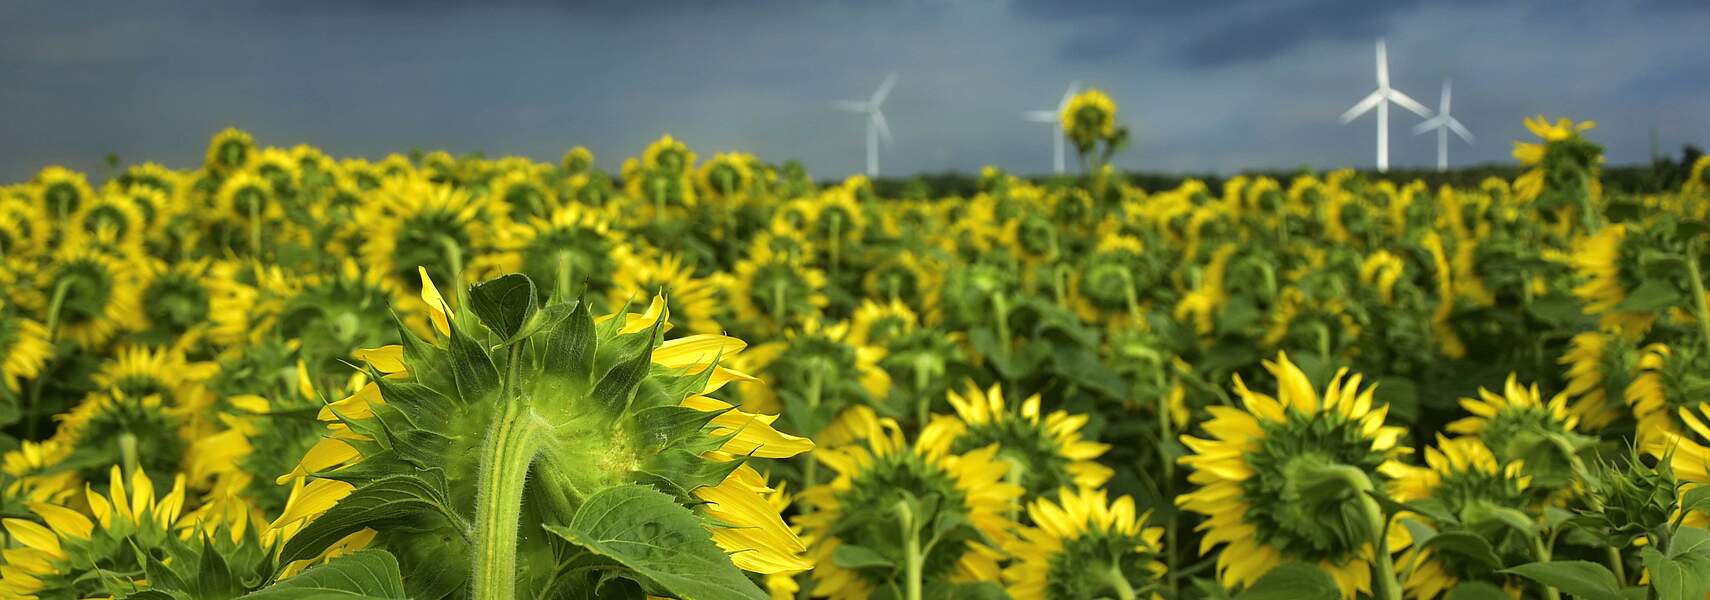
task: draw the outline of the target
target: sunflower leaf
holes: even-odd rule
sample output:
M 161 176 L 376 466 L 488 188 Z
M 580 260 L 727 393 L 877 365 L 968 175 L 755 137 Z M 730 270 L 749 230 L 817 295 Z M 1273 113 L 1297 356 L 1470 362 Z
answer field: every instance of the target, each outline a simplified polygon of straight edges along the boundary
M 327 547 L 348 535 L 364 528 L 381 524 L 406 525 L 412 528 L 429 528 L 454 524 L 459 521 L 447 505 L 443 484 L 437 486 L 418 476 L 405 474 L 382 478 L 357 488 L 291 538 L 281 552 L 279 564 L 316 557 Z
M 406 598 L 402 578 L 397 560 L 384 550 L 364 549 L 333 559 L 324 565 L 311 568 L 298 575 L 242 597 L 246 600 L 369 600 Z
M 1278 566 L 1265 573 L 1259 580 L 1235 597 L 1235 600 L 1337 600 L 1342 596 L 1335 582 L 1328 573 L 1315 566 L 1299 563 L 1291 563 Z
M 1521 576 L 1585 600 L 1623 600 L 1625 595 L 1614 575 L 1602 565 L 1587 561 L 1564 561 L 1534 562 L 1507 569 L 1502 572 Z
M 1452 589 L 1446 596 L 1446 600 L 1507 600 L 1511 597 L 1500 588 L 1487 582 L 1472 581 L 1474 582 L 1463 582 Z
M 629 577 L 642 583 L 646 587 L 688 600 L 763 599 L 767 596 L 735 567 L 723 550 L 713 543 L 702 521 L 667 495 L 645 486 L 625 485 L 600 491 L 587 499 L 566 526 L 544 525 L 549 531 L 589 551 L 616 561 L 631 570 Z

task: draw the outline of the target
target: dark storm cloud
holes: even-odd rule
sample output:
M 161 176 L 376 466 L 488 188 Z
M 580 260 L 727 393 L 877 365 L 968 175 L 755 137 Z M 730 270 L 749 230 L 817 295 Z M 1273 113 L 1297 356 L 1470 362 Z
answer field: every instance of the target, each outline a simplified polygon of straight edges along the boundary
M 194 167 L 210 134 L 237 125 L 272 145 L 316 144 L 339 156 L 374 156 L 415 147 L 554 160 L 570 145 L 588 145 L 611 170 L 663 132 L 684 139 L 703 154 L 746 149 L 770 160 L 798 159 L 828 178 L 860 169 L 863 141 L 860 117 L 830 110 L 831 99 L 865 97 L 888 72 L 901 77 L 885 110 L 898 142 L 881 155 L 886 173 L 976 169 L 985 163 L 1033 173 L 1049 166 L 1049 130 L 1020 120 L 1020 111 L 1050 107 L 1070 79 L 1101 87 L 1118 100 L 1137 142 L 1117 163 L 1132 168 L 1204 171 L 1370 163 L 1373 132 L 1370 118 L 1342 127 L 1334 117 L 1372 88 L 1372 38 L 1388 37 L 1395 86 L 1430 105 L 1443 78 L 1455 78 L 1456 116 L 1480 136 L 1479 144 L 1451 149 L 1455 164 L 1508 160 L 1508 140 L 1524 137 L 1520 117 L 1537 113 L 1597 119 L 1612 162 L 1645 161 L 1653 128 L 1665 149 L 1710 138 L 1710 79 L 1700 55 L 1708 17 L 1703 2 L 1356 2 L 1324 0 L 1177 3 L 1076 0 L 691 1 L 359 0 L 321 3 L 230 2 L 190 5 L 37 2 L 0 4 L 0 182 L 26 179 L 47 163 L 94 170 L 104 154 Z M 1403 115 L 1393 123 L 1392 160 L 1398 165 L 1429 164 L 1435 154 L 1429 139 L 1406 134 L 1413 121 Z

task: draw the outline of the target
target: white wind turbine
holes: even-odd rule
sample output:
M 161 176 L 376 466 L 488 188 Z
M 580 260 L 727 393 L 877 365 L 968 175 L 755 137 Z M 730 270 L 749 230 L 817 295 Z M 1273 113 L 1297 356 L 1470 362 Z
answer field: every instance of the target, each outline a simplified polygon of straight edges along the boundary
M 1376 44 L 1377 79 L 1378 89 L 1360 101 L 1341 115 L 1341 121 L 1345 124 L 1376 107 L 1377 111 L 1377 168 L 1379 172 L 1386 172 L 1388 167 L 1388 104 L 1393 102 L 1427 119 L 1432 116 L 1430 110 L 1406 95 L 1390 87 L 1385 44 L 1381 38 Z
M 1050 124 L 1054 143 L 1054 173 L 1061 174 L 1065 172 L 1066 166 L 1066 146 L 1063 132 L 1061 126 L 1061 114 L 1075 94 L 1079 91 L 1080 81 L 1075 81 L 1070 83 L 1059 103 L 1054 110 L 1034 110 L 1025 112 L 1024 117 L 1027 121 Z
M 1468 144 L 1474 143 L 1474 135 L 1457 120 L 1451 116 L 1450 110 L 1451 98 L 1451 84 L 1449 80 L 1444 80 L 1441 98 L 1436 116 L 1430 118 L 1414 127 L 1413 131 L 1415 135 L 1421 134 L 1434 129 L 1438 134 L 1438 171 L 1447 171 L 1448 134 L 1451 130 Z
M 893 144 L 890 131 L 881 110 L 882 103 L 896 82 L 896 74 L 891 74 L 886 77 L 871 97 L 865 101 L 844 100 L 833 103 L 839 110 L 867 115 L 866 138 L 866 172 L 869 177 L 876 177 L 878 173 L 878 144 L 881 138 L 887 147 Z

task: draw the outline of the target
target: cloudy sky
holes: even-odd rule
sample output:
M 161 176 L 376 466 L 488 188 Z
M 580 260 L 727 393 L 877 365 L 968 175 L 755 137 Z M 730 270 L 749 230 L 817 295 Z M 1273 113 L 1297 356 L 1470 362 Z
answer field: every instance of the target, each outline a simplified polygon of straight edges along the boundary
M 545 1 L 370 1 L 329 3 L 192 2 L 158 3 L 8 2 L 0 5 L 0 181 L 23 180 L 48 163 L 93 169 L 109 151 L 127 160 L 193 167 L 212 133 L 236 125 L 270 145 L 314 144 L 338 155 L 376 156 L 413 147 L 554 160 L 573 144 L 587 145 L 611 169 L 663 133 L 672 133 L 703 153 L 744 149 L 776 161 L 797 157 L 822 178 L 860 170 L 864 140 L 860 117 L 832 110 L 830 100 L 865 97 L 890 72 L 900 79 L 885 109 L 897 143 L 881 157 L 885 173 L 974 169 L 988 163 L 1023 172 L 1044 172 L 1050 165 L 1050 131 L 1020 119 L 1023 110 L 1052 107 L 1071 79 L 1102 88 L 1116 99 L 1137 140 L 1118 165 L 1161 172 L 1370 165 L 1376 127 L 1370 116 L 1344 127 L 1336 117 L 1374 87 L 1373 40 L 1387 38 L 1394 87 L 1434 107 L 1444 78 L 1454 79 L 1454 114 L 1478 136 L 1476 145 L 1450 148 L 1453 164 L 1507 161 L 1511 140 L 1526 136 L 1520 118 L 1537 113 L 1595 119 L 1612 163 L 1646 162 L 1653 130 L 1665 152 L 1710 140 L 1710 62 L 1704 59 L 1710 4 L 1699 0 L 1522 2 L 1314 0 L 1179 3 L 1138 0 L 717 0 L 555 2 Z M 1433 165 L 1435 137 L 1407 135 L 1416 117 L 1392 113 L 1392 164 Z

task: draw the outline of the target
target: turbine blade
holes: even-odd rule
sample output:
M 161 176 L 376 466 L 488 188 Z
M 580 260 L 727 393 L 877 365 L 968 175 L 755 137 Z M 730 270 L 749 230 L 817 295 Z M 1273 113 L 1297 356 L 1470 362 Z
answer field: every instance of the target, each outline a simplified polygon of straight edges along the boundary
M 1418 124 L 1412 128 L 1412 134 L 1417 135 L 1422 134 L 1433 130 L 1442 127 L 1441 117 L 1433 117 Z
M 1065 92 L 1057 106 L 1058 113 L 1067 107 L 1068 103 L 1080 89 L 1081 82 L 1077 80 L 1071 82 Z
M 893 139 L 885 119 L 881 112 L 875 111 L 871 113 L 871 120 L 884 144 L 888 147 L 893 146 Z
M 862 113 L 868 112 L 867 104 L 861 101 L 845 100 L 840 100 L 832 103 L 836 109 L 849 112 Z
M 894 73 L 887 76 L 873 95 L 869 102 L 870 105 L 875 108 L 879 107 L 886 98 L 896 82 L 897 77 Z
M 1376 106 L 1383 98 L 1382 89 L 1372 93 L 1360 101 L 1355 105 L 1343 113 L 1340 118 L 1341 122 L 1345 124 L 1369 111 Z
M 1386 46 L 1384 40 L 1380 38 L 1376 43 L 1377 81 L 1380 88 L 1387 88 L 1389 80 L 1387 65 L 1387 55 Z
M 1445 78 L 1441 96 L 1440 108 L 1439 109 L 1441 114 L 1446 115 L 1450 113 L 1451 97 L 1451 81 Z
M 1415 113 L 1422 117 L 1429 118 L 1433 116 L 1432 111 L 1403 93 L 1392 89 L 1387 91 L 1389 100 Z
M 1058 121 L 1059 117 L 1057 112 L 1045 110 L 1034 110 L 1024 112 L 1024 119 L 1031 122 L 1044 123 L 1054 123 Z
M 1475 143 L 1475 138 L 1473 134 L 1459 122 L 1451 117 L 1446 120 L 1447 126 L 1458 136 L 1468 143 L 1471 144 Z

